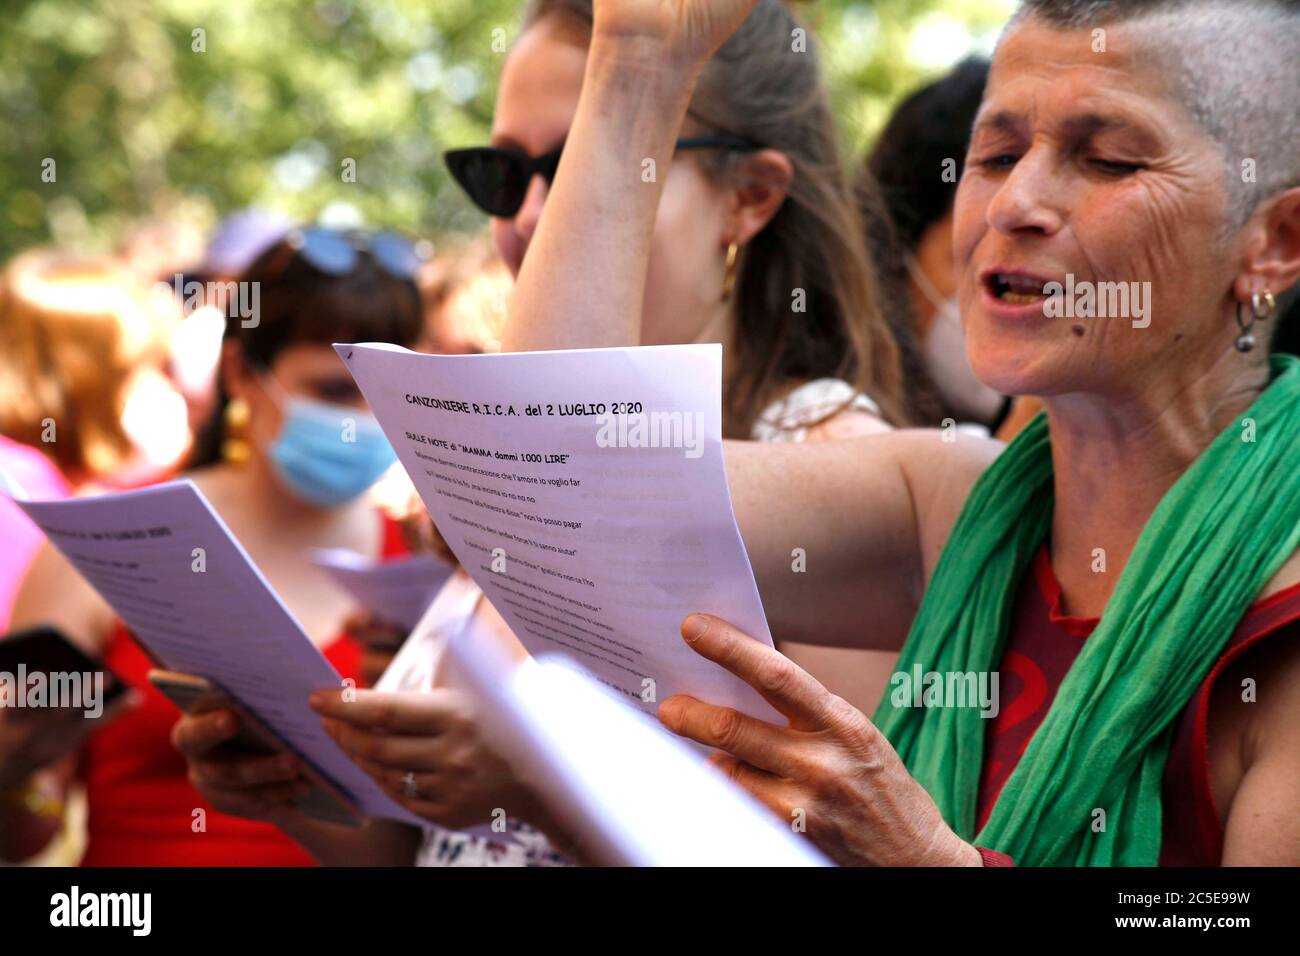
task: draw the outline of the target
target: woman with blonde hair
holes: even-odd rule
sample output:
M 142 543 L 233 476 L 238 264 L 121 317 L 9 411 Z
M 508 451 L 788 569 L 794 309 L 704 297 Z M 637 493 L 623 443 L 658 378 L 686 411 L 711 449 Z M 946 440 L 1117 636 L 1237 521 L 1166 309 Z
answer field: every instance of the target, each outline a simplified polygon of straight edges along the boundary
M 76 258 L 49 250 L 26 253 L 9 264 L 0 280 L 0 435 L 44 451 L 74 485 L 93 479 L 109 479 L 132 461 L 137 448 L 123 421 L 129 389 L 139 374 L 157 369 L 166 358 L 170 332 L 178 317 L 177 310 L 153 295 L 135 276 L 113 261 Z
M 142 424 L 140 398 L 173 395 L 162 370 L 178 310 L 156 297 L 133 274 L 113 260 L 76 257 L 52 250 L 35 250 L 17 257 L 0 272 L 0 464 L 30 494 L 53 498 L 90 485 L 127 485 L 148 479 L 168 463 L 149 456 L 159 437 Z M 0 555 L 0 630 L 5 625 L 18 581 L 41 540 L 34 526 L 11 504 L 0 499 L 0 520 L 7 546 Z M 161 403 L 164 444 L 178 452 L 184 446 L 184 425 L 178 416 L 166 419 L 166 402 Z

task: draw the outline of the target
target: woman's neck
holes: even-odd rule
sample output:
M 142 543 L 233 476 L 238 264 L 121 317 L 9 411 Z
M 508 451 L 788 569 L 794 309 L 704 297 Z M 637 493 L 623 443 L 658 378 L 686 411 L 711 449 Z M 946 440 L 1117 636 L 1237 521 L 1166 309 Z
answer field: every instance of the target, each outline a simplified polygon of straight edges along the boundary
M 733 380 L 736 370 L 735 364 L 737 360 L 736 335 L 737 326 L 734 309 L 724 303 L 719 303 L 713 307 L 704 323 L 700 327 L 691 344 L 721 343 L 723 347 L 723 370 L 722 377 L 724 393 L 729 382 Z
M 1061 585 L 1064 610 L 1075 616 L 1099 617 L 1145 525 L 1162 498 L 1200 454 L 1256 399 L 1269 380 L 1266 363 L 1244 363 L 1236 352 L 1170 388 L 1153 387 L 1125 396 L 1122 400 L 1075 393 L 1046 399 L 1051 430 L 1055 501 L 1052 523 L 1052 565 Z
M 223 516 L 230 512 L 240 524 L 249 529 L 272 529 L 269 537 L 286 541 L 320 540 L 336 534 L 357 522 L 357 512 L 370 510 L 365 498 L 334 508 L 323 509 L 307 503 L 287 489 L 273 473 L 270 464 L 255 454 L 245 463 L 238 465 L 223 464 L 207 472 L 206 491 L 222 500 L 213 502 Z

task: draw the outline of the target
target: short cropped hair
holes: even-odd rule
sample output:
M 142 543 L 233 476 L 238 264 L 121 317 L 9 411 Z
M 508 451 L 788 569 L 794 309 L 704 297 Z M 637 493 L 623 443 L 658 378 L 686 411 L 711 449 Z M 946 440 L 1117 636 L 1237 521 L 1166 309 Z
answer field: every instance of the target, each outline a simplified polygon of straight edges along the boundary
M 1227 229 L 1232 232 L 1245 223 L 1262 201 L 1300 184 L 1300 106 L 1296 103 L 1300 84 L 1300 5 L 1293 0 L 1023 0 L 1008 29 L 1029 18 L 1062 28 L 1094 28 L 1120 24 L 1140 25 L 1148 47 L 1175 79 L 1175 94 L 1197 122 L 1218 145 L 1224 157 L 1229 207 Z

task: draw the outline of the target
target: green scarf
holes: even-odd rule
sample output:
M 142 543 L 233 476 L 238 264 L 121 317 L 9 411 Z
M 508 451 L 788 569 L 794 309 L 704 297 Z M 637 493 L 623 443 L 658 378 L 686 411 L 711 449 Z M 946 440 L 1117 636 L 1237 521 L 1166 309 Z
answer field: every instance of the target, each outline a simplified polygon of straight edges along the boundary
M 1156 865 L 1161 843 L 1161 779 L 1176 719 L 1208 672 L 1251 603 L 1300 543 L 1300 359 L 1273 356 L 1274 381 L 1239 420 L 1219 435 L 1166 494 L 1144 528 L 1097 625 L 1064 679 L 1045 718 L 1003 789 L 983 830 L 975 835 L 975 813 L 986 724 L 977 707 L 896 707 L 888 689 L 873 719 L 956 832 L 967 841 L 1007 853 L 1021 865 Z M 1050 440 L 1045 414 L 1038 415 L 977 481 L 948 540 L 899 659 L 897 672 L 992 672 L 998 667 L 1019 585 L 1050 526 L 1054 498 Z

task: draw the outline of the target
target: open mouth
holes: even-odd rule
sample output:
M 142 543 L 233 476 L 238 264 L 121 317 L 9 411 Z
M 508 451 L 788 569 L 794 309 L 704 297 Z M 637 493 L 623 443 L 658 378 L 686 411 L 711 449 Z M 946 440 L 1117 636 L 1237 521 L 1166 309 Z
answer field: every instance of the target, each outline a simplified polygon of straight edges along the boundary
M 985 286 L 994 298 L 1009 305 L 1030 305 L 1044 302 L 1049 296 L 1043 290 L 1049 282 L 1039 277 L 1020 274 L 997 272 L 990 272 L 984 278 Z

